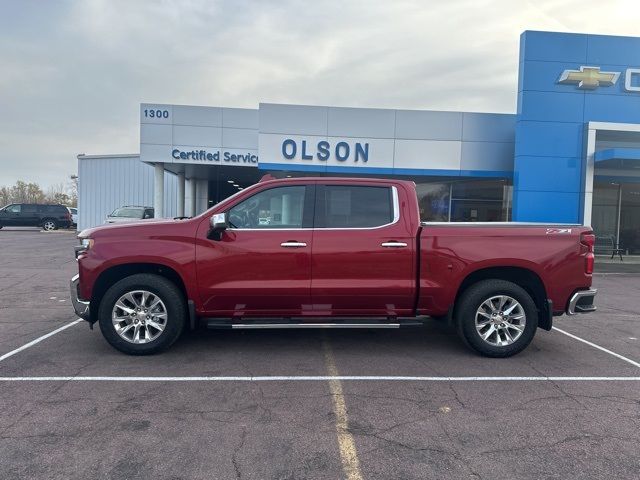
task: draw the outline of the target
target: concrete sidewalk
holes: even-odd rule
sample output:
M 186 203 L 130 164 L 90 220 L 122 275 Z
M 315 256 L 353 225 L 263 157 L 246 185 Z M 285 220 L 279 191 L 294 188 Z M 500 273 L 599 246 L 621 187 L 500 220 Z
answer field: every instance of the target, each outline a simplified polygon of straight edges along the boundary
M 623 255 L 623 259 L 622 262 L 618 256 L 611 259 L 610 255 L 596 255 L 595 268 L 595 273 L 640 273 L 640 256 L 636 255 Z

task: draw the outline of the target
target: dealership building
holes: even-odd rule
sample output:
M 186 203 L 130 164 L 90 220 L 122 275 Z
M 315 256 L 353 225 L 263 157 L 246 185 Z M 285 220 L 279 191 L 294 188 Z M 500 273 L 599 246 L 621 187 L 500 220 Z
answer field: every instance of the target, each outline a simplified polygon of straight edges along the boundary
M 131 155 L 79 155 L 79 229 L 103 223 L 105 215 L 124 204 L 154 206 L 157 217 L 190 216 L 199 213 L 232 194 L 258 181 L 266 172 L 278 177 L 315 175 L 402 178 L 416 182 L 422 219 L 426 221 L 523 221 L 592 224 L 602 250 L 617 245 L 632 253 L 640 253 L 640 38 L 527 31 L 520 36 L 517 113 L 509 114 L 355 108 L 261 103 L 257 109 L 151 104 L 140 105 L 140 153 Z

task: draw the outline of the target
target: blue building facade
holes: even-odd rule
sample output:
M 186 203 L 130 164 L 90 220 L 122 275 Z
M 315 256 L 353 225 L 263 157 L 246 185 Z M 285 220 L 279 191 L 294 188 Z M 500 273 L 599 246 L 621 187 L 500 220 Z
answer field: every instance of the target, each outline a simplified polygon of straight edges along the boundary
M 590 223 L 589 212 L 593 197 L 594 180 L 598 179 L 596 166 L 600 161 L 613 160 L 618 156 L 627 160 L 626 170 L 623 162 L 617 166 L 619 181 L 636 182 L 632 164 L 639 158 L 629 126 L 640 124 L 640 71 L 633 67 L 640 67 L 640 38 L 527 31 L 521 35 L 514 169 L 513 219 L 527 221 L 552 221 L 574 223 Z M 602 126 L 610 138 L 616 137 L 610 132 L 622 130 L 629 133 L 619 149 L 595 155 L 594 145 L 589 149 L 590 122 L 608 124 Z

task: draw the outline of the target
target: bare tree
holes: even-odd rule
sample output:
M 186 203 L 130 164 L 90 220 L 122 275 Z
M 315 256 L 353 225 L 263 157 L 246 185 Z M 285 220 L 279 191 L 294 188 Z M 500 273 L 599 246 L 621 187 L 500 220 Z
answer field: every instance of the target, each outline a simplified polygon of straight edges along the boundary
M 37 183 L 18 180 L 13 186 L 9 187 L 4 186 L 0 187 L 0 207 L 4 206 L 11 203 L 50 203 L 61 204 L 75 207 L 77 204 L 77 176 L 73 175 L 70 181 L 57 183 L 48 188 L 45 195 L 42 189 Z
M 26 190 L 27 202 L 32 203 L 40 203 L 44 201 L 44 196 L 43 192 L 41 188 L 38 184 L 34 183 L 27 183 Z
M 45 200 L 45 196 L 40 186 L 36 183 L 31 182 L 29 183 L 19 180 L 11 187 L 0 187 L 0 207 L 12 203 L 43 203 Z
M 66 189 L 64 183 L 59 183 L 53 185 L 49 187 L 45 196 L 45 201 L 48 203 L 62 204 L 67 205 L 70 201 L 70 196 L 66 193 Z
M 4 187 L 0 187 L 0 207 L 4 206 L 10 203 L 11 203 L 11 194 L 10 189 L 6 188 L 8 187 L 2 186 Z
M 67 190 L 70 197 L 70 203 L 69 205 L 73 207 L 77 207 L 78 193 L 78 176 L 74 174 L 70 176 Z
M 27 202 L 27 183 L 23 181 L 19 180 L 11 188 L 11 202 Z

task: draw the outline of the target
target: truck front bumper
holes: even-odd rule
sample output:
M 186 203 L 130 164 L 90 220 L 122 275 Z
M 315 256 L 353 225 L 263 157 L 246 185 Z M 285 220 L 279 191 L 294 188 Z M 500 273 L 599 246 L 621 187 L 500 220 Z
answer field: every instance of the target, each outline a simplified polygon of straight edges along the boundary
M 590 289 L 586 290 L 581 290 L 574 293 L 569 302 L 566 312 L 569 315 L 573 315 L 579 313 L 588 313 L 596 310 L 595 301 L 595 297 L 597 293 L 597 289 Z
M 78 294 L 79 278 L 79 274 L 75 274 L 70 281 L 70 294 L 71 300 L 75 313 L 81 318 L 85 320 L 90 321 L 90 301 L 85 301 L 80 299 Z

